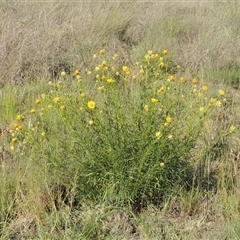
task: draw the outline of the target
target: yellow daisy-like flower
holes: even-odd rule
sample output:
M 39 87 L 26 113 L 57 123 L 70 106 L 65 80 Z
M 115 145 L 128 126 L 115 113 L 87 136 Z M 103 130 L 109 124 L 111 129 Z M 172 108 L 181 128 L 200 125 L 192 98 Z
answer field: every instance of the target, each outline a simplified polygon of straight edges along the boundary
M 222 105 L 221 101 L 216 99 L 217 98 L 211 98 L 210 100 L 210 104 L 211 106 L 220 107 Z
M 169 124 L 173 122 L 173 118 L 169 116 L 166 117 L 166 122 L 169 123 Z
M 203 85 L 202 88 L 205 92 L 206 91 L 208 90 L 208 87 L 205 85 Z
M 173 135 L 171 134 L 169 134 L 168 136 L 168 140 L 169 138 L 170 140 L 173 139 Z
M 11 152 L 12 150 L 13 152 L 15 148 L 12 144 L 10 147 Z
M 104 55 L 106 51 L 104 50 L 106 49 L 101 49 L 99 52 L 99 54 Z
M 203 107 L 201 107 L 199 108 L 200 112 L 205 112 L 205 108 Z
M 199 80 L 195 78 L 193 78 L 192 81 L 193 84 L 198 84 Z
M 122 69 L 125 74 L 130 75 L 131 74 L 130 70 L 128 66 L 122 66 Z
M 179 79 L 181 83 L 186 83 L 186 78 L 184 77 L 180 77 Z
M 234 125 L 231 125 L 230 128 L 230 133 L 231 133 L 235 132 L 236 128 Z
M 25 116 L 24 118 L 24 115 L 20 114 L 18 115 L 17 115 L 16 119 L 19 120 L 19 121 L 24 120 Z
M 159 66 L 160 68 L 164 68 L 165 64 L 162 62 L 160 62 Z
M 162 162 L 159 164 L 162 169 L 165 165 L 165 164 L 166 163 Z
M 106 78 L 106 76 L 104 75 L 100 77 L 101 80 L 105 80 Z
M 55 97 L 53 100 L 53 102 L 58 103 L 61 101 L 60 97 Z
M 151 102 L 154 103 L 160 102 L 159 101 L 159 100 L 155 98 L 151 98 Z
M 42 132 L 41 135 L 43 137 L 47 136 L 46 135 L 46 132 Z
M 169 53 L 167 49 L 166 49 L 164 50 L 163 50 L 162 54 L 165 55 L 167 55 Z
M 149 110 L 149 106 L 148 105 L 144 105 L 144 108 L 147 112 Z
M 36 99 L 35 102 L 36 106 L 37 105 L 41 103 L 41 100 L 40 99 Z
M 219 91 L 219 95 L 222 96 L 226 95 L 226 92 L 224 90 L 220 89 Z
M 37 112 L 35 111 L 37 110 L 33 108 L 28 112 L 33 113 Z
M 11 142 L 14 143 L 15 143 L 19 140 L 16 138 L 12 138 Z
M 104 86 L 99 86 L 98 89 L 99 91 L 103 91 L 104 90 Z
M 87 106 L 88 108 L 93 109 L 94 109 L 96 105 L 94 101 L 88 101 Z
M 110 78 L 106 80 L 108 84 L 109 83 L 114 83 L 116 81 L 114 79 Z
M 165 87 L 164 86 L 160 87 L 157 91 L 159 93 L 164 92 L 165 91 Z
M 116 60 L 118 56 L 118 54 L 114 54 L 112 58 L 114 60 Z
M 98 65 L 96 68 L 95 66 L 95 71 L 99 71 L 100 69 L 100 67 Z
M 158 130 L 155 134 L 156 138 L 159 139 L 162 137 L 162 133 L 159 131 Z
M 92 121 L 91 119 L 89 122 L 89 125 L 93 125 L 94 123 L 93 119 Z
M 81 74 L 81 73 L 78 69 L 74 71 L 74 75 L 77 76 Z
M 18 123 L 14 123 L 13 127 L 11 128 L 14 130 L 18 129 L 20 127 L 18 126 L 22 126 Z
M 62 71 L 60 75 L 62 76 L 60 77 L 65 77 L 66 76 L 66 72 L 64 71 Z
M 103 68 L 107 66 L 107 62 L 104 60 L 103 62 L 102 60 L 101 67 Z
M 171 81 L 175 81 L 176 79 L 177 78 L 173 75 L 170 75 L 167 80 L 171 82 Z

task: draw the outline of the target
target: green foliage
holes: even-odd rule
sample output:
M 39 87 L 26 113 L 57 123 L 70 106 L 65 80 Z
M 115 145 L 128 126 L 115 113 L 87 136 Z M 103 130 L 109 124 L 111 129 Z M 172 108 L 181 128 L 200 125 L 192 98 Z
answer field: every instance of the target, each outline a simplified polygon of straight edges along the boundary
M 194 162 L 194 156 L 190 153 L 195 147 L 214 109 L 223 106 L 225 91 L 210 94 L 207 86 L 200 84 L 197 79 L 186 79 L 178 74 L 177 70 L 168 58 L 168 51 L 164 50 L 162 55 L 150 51 L 145 55 L 144 59 L 137 63 L 137 67 L 122 66 L 119 61 L 117 55 L 105 57 L 105 50 L 100 50 L 99 54 L 93 56 L 97 63 L 96 68 L 83 73 L 77 70 L 70 77 L 63 71 L 60 79 L 56 82 L 49 82 L 49 90 L 42 93 L 41 98 L 37 98 L 30 109 L 17 116 L 17 121 L 13 126 L 11 132 L 12 136 L 10 147 L 17 154 L 20 161 L 32 161 L 38 166 L 40 171 L 45 171 L 51 177 L 49 181 L 65 184 L 70 184 L 77 175 L 77 188 L 76 195 L 77 199 L 92 201 L 109 201 L 119 204 L 130 204 L 134 210 L 139 211 L 148 203 L 159 205 L 179 184 L 183 185 Z M 176 75 L 171 75 L 172 71 Z

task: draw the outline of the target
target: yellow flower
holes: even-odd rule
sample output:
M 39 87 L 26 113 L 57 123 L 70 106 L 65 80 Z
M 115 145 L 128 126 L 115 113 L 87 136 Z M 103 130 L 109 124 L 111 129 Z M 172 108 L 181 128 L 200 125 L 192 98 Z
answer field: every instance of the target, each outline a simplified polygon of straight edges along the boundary
M 98 65 L 96 68 L 95 66 L 95 71 L 99 71 L 100 69 L 100 67 Z
M 162 162 L 159 164 L 162 169 L 165 165 L 165 164 L 166 163 Z
M 205 85 L 203 85 L 202 88 L 205 92 L 206 91 L 208 90 L 208 87 Z
M 144 108 L 147 112 L 149 110 L 149 106 L 148 105 L 144 105 Z
M 98 89 L 100 91 L 104 90 L 104 86 L 99 86 Z
M 169 116 L 166 117 L 166 122 L 170 124 L 171 123 L 173 122 L 173 118 L 172 118 Z
M 234 125 L 231 125 L 230 128 L 230 133 L 231 133 L 235 132 L 236 128 Z
M 107 66 L 107 62 L 104 60 L 103 62 L 102 60 L 101 67 L 103 67 L 103 68 Z
M 105 53 L 105 49 L 101 49 L 99 52 L 99 54 L 104 55 Z
M 88 101 L 87 106 L 88 108 L 93 109 L 94 109 L 96 104 L 95 103 L 94 101 Z
M 107 83 L 114 83 L 116 81 L 114 79 L 110 78 L 108 80 L 107 78 Z
M 227 93 L 223 90 L 221 88 L 219 91 L 219 95 L 222 96 L 223 96 Z
M 222 105 L 221 101 L 216 99 L 217 98 L 211 98 L 210 101 L 210 105 L 214 106 L 219 107 Z
M 194 78 L 193 77 L 192 82 L 193 84 L 197 84 L 199 82 L 198 79 Z
M 13 152 L 15 148 L 12 144 L 10 147 L 11 152 L 12 150 Z
M 64 71 L 62 71 L 61 74 L 62 77 L 65 77 L 66 76 L 66 72 Z
M 165 87 L 161 86 L 163 87 L 161 87 L 156 91 L 159 93 L 164 92 L 165 91 Z
M 16 138 L 12 138 L 11 142 L 14 143 L 15 143 L 19 140 Z
M 94 123 L 93 119 L 92 121 L 91 119 L 89 122 L 89 125 L 93 125 Z
M 186 78 L 182 77 L 179 78 L 181 79 L 179 79 L 181 83 L 186 83 Z
M 59 108 L 62 110 L 63 110 L 67 107 L 64 105 L 63 105 Z
M 159 100 L 155 98 L 151 98 L 151 102 L 153 103 L 157 103 Z
M 156 138 L 159 139 L 162 137 L 162 133 L 159 131 L 158 130 L 155 134 Z
M 116 60 L 118 56 L 118 54 L 114 54 L 112 58 L 114 60 Z
M 104 75 L 100 77 L 101 80 L 105 80 L 106 78 L 106 76 Z
M 163 50 L 162 54 L 165 55 L 169 54 L 168 53 L 168 50 L 166 49 L 164 50 Z
M 165 66 L 163 62 L 160 62 L 159 67 L 162 68 Z
M 205 112 L 205 108 L 203 107 L 201 107 L 199 108 L 200 112 Z
M 41 103 L 41 100 L 40 99 L 36 99 L 35 102 L 36 106 L 37 105 Z
M 74 75 L 77 76 L 81 74 L 81 73 L 78 69 L 74 71 Z
M 46 132 L 42 132 L 41 135 L 43 137 L 47 136 L 46 135 Z
M 122 66 L 122 69 L 125 74 L 130 75 L 131 73 L 129 67 L 125 66 Z
M 21 130 L 23 129 L 23 126 L 21 124 L 17 123 L 16 122 L 13 126 L 13 130 L 18 130 L 16 131 Z
M 104 55 L 106 51 L 105 50 L 105 49 L 101 49 L 99 52 L 99 54 L 103 55 L 103 53 Z
M 167 80 L 170 81 L 175 81 L 175 79 L 176 79 L 174 75 L 170 75 Z
M 93 73 L 91 71 L 87 71 L 87 75 L 91 75 Z
M 165 122 L 164 125 L 166 127 L 168 127 L 170 124 L 171 123 Z
M 56 97 L 52 100 L 56 103 L 59 103 L 61 101 L 60 97 Z
M 169 138 L 170 140 L 173 139 L 173 135 L 171 134 L 169 134 L 168 136 L 168 140 Z
M 37 112 L 35 111 L 37 110 L 33 108 L 28 112 L 33 113 Z
M 97 57 L 97 55 L 95 53 L 93 56 L 93 59 L 96 59 Z
M 24 115 L 20 114 L 18 115 L 17 115 L 16 119 L 19 120 L 19 121 L 24 120 L 25 116 L 24 118 Z

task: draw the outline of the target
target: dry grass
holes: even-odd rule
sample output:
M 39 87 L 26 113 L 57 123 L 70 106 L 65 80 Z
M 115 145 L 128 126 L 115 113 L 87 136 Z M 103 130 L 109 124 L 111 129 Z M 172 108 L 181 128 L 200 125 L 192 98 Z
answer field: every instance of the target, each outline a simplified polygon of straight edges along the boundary
M 90 62 L 89 56 L 102 47 L 114 52 L 122 53 L 124 61 L 133 61 L 136 56 L 144 54 L 149 49 L 157 50 L 167 48 L 176 55 L 184 69 L 192 73 L 198 73 L 202 70 L 237 69 L 240 64 L 240 58 L 238 53 L 240 49 L 239 27 L 240 23 L 239 2 L 204 2 L 200 1 L 192 2 L 181 1 L 177 2 L 148 2 L 144 3 L 136 1 L 123 2 L 119 1 L 111 2 L 104 1 L 100 2 L 89 1 L 80 3 L 72 2 L 67 3 L 56 1 L 46 3 L 40 2 L 28 1 L 24 3 L 14 2 L 0 4 L 0 34 L 1 40 L 0 48 L 1 80 L 2 84 L 6 82 L 19 83 L 26 81 L 33 81 L 40 76 L 54 77 L 62 70 L 70 71 L 77 67 L 85 69 Z

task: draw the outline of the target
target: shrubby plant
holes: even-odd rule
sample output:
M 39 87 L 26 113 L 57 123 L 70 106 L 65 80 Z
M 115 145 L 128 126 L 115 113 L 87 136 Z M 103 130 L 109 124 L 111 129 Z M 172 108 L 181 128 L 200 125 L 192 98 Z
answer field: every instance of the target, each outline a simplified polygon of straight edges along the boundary
M 142 60 L 136 62 L 136 66 L 127 66 L 122 64 L 117 54 L 110 56 L 103 49 L 92 57 L 96 63 L 96 67 L 83 72 L 76 70 L 71 76 L 62 71 L 59 81 L 49 83 L 49 90 L 38 95 L 32 104 L 32 108 L 16 116 L 16 121 L 12 126 L 9 147 L 21 162 L 32 161 L 37 167 L 38 171 L 45 171 L 51 176 L 50 183 L 59 183 L 71 187 L 72 183 L 76 184 L 76 198 L 83 201 L 109 201 L 120 204 L 129 204 L 136 210 L 141 210 L 147 203 L 160 204 L 165 198 L 170 196 L 177 186 L 186 184 L 195 159 L 191 152 L 195 148 L 215 108 L 222 108 L 227 99 L 225 91 L 221 89 L 216 91 L 203 84 L 196 78 L 188 79 L 181 75 L 180 67 L 173 63 L 168 56 L 168 51 L 164 50 L 161 54 L 149 51 Z M 236 130 L 232 125 L 229 129 L 223 130 L 221 137 Z

